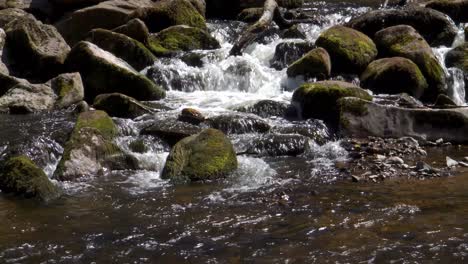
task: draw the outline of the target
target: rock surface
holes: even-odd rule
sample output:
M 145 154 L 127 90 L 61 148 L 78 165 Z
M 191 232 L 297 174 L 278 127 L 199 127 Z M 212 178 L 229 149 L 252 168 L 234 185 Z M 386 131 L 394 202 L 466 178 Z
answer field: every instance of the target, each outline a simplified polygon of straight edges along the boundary
M 102 110 L 109 114 L 110 116 L 122 118 L 135 118 L 142 115 L 152 112 L 150 108 L 144 105 L 135 99 L 131 97 L 122 94 L 116 93 L 110 94 L 102 94 L 97 96 L 94 101 L 93 106 L 95 109 Z
M 448 15 L 457 23 L 468 23 L 468 0 L 434 0 L 426 4 L 425 7 L 437 10 Z
M 315 48 L 314 44 L 306 42 L 285 42 L 277 45 L 275 49 L 275 53 L 273 58 L 270 62 L 271 66 L 272 67 L 278 70 L 280 70 L 288 66 L 299 59 L 303 56 L 308 52 Z
M 307 78 L 315 78 L 319 80 L 327 79 L 331 73 L 331 62 L 330 57 L 328 53 L 325 49 L 321 48 L 317 48 L 310 51 L 301 58 L 289 66 L 287 70 L 288 77 L 295 77 L 301 75 Z

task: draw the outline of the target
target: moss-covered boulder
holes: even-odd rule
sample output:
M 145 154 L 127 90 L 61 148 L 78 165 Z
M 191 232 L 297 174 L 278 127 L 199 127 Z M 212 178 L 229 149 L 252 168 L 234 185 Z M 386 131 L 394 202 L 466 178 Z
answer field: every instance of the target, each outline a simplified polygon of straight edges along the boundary
M 87 101 L 92 102 L 97 95 L 105 93 L 111 93 L 118 92 L 133 97 L 138 100 L 159 100 L 165 96 L 165 91 L 163 90 L 146 77 L 135 70 L 125 62 L 108 52 L 101 49 L 92 43 L 86 42 L 81 42 L 75 45 L 67 58 L 66 63 L 67 68 L 71 71 L 75 71 L 80 72 L 85 86 L 85 96 Z
M 220 48 L 219 42 L 206 31 L 201 29 L 182 25 L 181 25 L 168 28 L 150 36 L 148 46 L 153 53 L 158 56 L 168 56 L 181 51 L 199 50 L 198 49 L 208 50 Z
M 81 102 L 84 98 L 84 89 L 81 77 L 79 73 L 75 72 L 76 73 L 68 73 L 62 74 L 50 80 L 50 85 L 55 94 L 56 94 L 55 107 L 59 109 L 65 108 L 77 103 Z
M 203 181 L 216 179 L 227 175 L 237 169 L 238 164 L 236 154 L 230 141 L 221 131 L 214 129 L 206 129 L 200 133 L 186 138 L 177 143 L 172 149 L 168 157 L 162 174 L 162 178 L 169 179 L 173 182 L 178 183 L 185 183 L 193 181 Z
M 0 189 L 6 193 L 13 193 L 17 195 L 20 195 L 26 198 L 36 198 L 45 201 L 58 197 L 60 194 L 59 188 L 52 183 L 42 169 L 37 166 L 33 161 L 26 156 L 17 156 L 8 159 L 3 165 L 0 174 Z
M 457 23 L 464 23 L 468 22 L 468 0 L 435 0 L 428 2 L 425 6 L 432 9 L 437 10 L 448 15 Z
M 150 34 L 148 29 L 144 22 L 137 18 L 129 21 L 125 24 L 116 28 L 115 28 L 111 31 L 118 33 L 123 34 L 144 44 L 147 44 L 148 39 Z
M 424 39 L 414 28 L 404 25 L 400 25 L 387 28 L 376 33 L 375 36 L 375 41 L 378 47 L 380 56 L 385 57 L 390 57 L 397 56 L 407 58 L 413 61 L 419 68 L 423 74 L 429 86 L 425 93 L 423 95 L 422 99 L 433 102 L 438 94 L 442 93 L 446 93 L 446 77 L 442 66 L 439 62 L 428 43 Z
M 360 74 L 367 66 L 370 62 L 374 60 L 377 55 L 377 49 L 373 41 L 367 36 L 360 32 L 350 28 L 342 26 L 334 26 L 323 32 L 321 34 L 317 40 L 316 45 L 327 50 L 330 55 L 334 73 L 353 73 Z
M 65 145 L 63 155 L 58 165 L 53 177 L 62 181 L 73 181 L 83 177 L 95 177 L 103 174 L 106 169 L 112 168 L 112 164 L 117 160 L 121 160 L 121 164 L 126 164 L 127 158 L 116 144 L 112 142 L 117 133 L 117 129 L 111 118 L 103 111 L 88 111 L 80 114 L 74 128 L 69 140 Z M 130 163 L 127 168 L 132 168 Z
M 386 58 L 377 60 L 372 62 L 363 73 L 360 78 L 362 87 L 371 90 L 376 93 L 391 94 L 407 93 L 416 98 L 420 98 L 428 86 L 426 80 L 416 64 L 408 59 L 400 57 L 394 57 L 390 58 Z
M 350 83 L 338 81 L 319 81 L 321 82 L 309 83 L 304 84 L 293 92 L 292 103 L 300 108 L 301 117 L 304 119 L 314 118 L 323 120 L 333 125 L 337 125 L 339 118 L 339 108 L 337 100 L 343 97 L 355 97 L 371 101 L 372 97 L 363 89 Z
M 331 73 L 331 64 L 330 57 L 328 53 L 325 49 L 321 48 L 316 48 L 303 56 L 303 57 L 296 61 L 288 67 L 287 72 L 288 77 L 295 77 L 301 75 L 305 76 L 307 78 L 316 78 L 320 80 L 325 79 L 329 77 Z
M 58 30 L 69 44 L 73 45 L 85 38 L 89 31 L 96 28 L 109 29 L 113 29 L 122 25 L 134 18 L 135 11 L 152 7 L 154 3 L 150 0 L 108 0 L 93 6 L 91 6 L 78 10 L 66 15 L 55 24 Z
M 163 0 L 157 2 L 150 8 L 144 8 L 140 9 L 134 14 L 134 18 L 139 18 L 146 24 L 151 32 L 158 32 L 169 27 L 179 25 L 184 25 L 205 30 L 206 28 L 206 24 L 205 19 L 192 4 L 189 0 Z
M 438 11 L 429 8 L 415 7 L 399 9 L 382 9 L 371 11 L 350 20 L 346 25 L 366 34 L 371 37 L 377 32 L 388 27 L 399 25 L 409 25 L 416 29 L 426 40 L 431 46 L 436 46 L 440 45 L 451 46 L 454 39 L 457 34 L 458 30 L 451 20 L 444 14 Z
M 316 47 L 314 44 L 307 42 L 284 42 L 277 45 L 275 49 L 275 53 L 273 57 L 270 62 L 271 67 L 276 68 L 274 69 L 280 70 L 288 66 L 302 57 L 308 52 L 312 50 Z
M 122 34 L 103 29 L 95 29 L 90 32 L 86 40 L 92 43 L 122 59 L 132 66 L 135 70 L 140 71 L 150 65 L 154 64 L 156 58 L 142 43 L 127 36 Z
M 468 142 L 468 108 L 435 109 L 423 108 L 405 108 L 374 103 L 357 98 L 343 98 L 339 100 L 341 114 L 340 125 L 341 131 L 345 136 L 356 137 L 366 137 L 371 136 L 389 138 L 412 137 L 423 140 L 435 141 L 441 138 L 446 142 L 463 143 Z
M 0 28 L 4 28 L 8 23 L 12 22 L 17 19 L 24 18 L 29 18 L 33 19 L 34 18 L 32 15 L 21 9 L 15 8 L 8 8 L 0 10 Z
M 93 106 L 95 109 L 102 110 L 106 112 L 110 115 L 115 117 L 126 118 L 134 118 L 152 112 L 150 108 L 144 105 L 140 102 L 133 98 L 122 94 L 116 93 L 110 94 L 103 94 L 99 95 L 95 98 Z
M 45 81 L 55 76 L 63 70 L 63 64 L 70 48 L 62 37 L 53 26 L 44 24 L 37 20 L 32 18 L 21 18 L 13 21 L 5 26 L 6 38 L 5 50 L 7 53 L 7 62 L 11 73 L 16 76 L 37 81 Z

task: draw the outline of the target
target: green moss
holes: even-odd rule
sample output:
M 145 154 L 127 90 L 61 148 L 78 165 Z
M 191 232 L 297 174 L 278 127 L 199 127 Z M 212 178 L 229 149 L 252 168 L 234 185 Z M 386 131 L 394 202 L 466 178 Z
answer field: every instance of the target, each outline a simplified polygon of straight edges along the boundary
M 59 195 L 59 191 L 57 187 L 51 183 L 46 174 L 26 156 L 18 156 L 8 159 L 3 167 L 0 177 L 0 188 L 6 192 L 12 192 L 30 198 L 34 197 L 43 200 L 48 200 L 56 197 Z
M 130 150 L 137 153 L 144 153 L 148 151 L 148 147 L 146 146 L 144 141 L 140 139 L 132 141 L 129 145 Z
M 301 58 L 293 63 L 288 67 L 287 72 L 288 76 L 292 77 L 300 75 L 304 75 L 307 77 L 313 77 L 321 79 L 324 79 L 329 77 L 331 73 L 331 65 L 330 58 L 326 50 L 322 48 L 318 48 L 309 52 Z
M 112 139 L 117 133 L 117 129 L 112 119 L 108 116 L 106 112 L 97 110 L 98 111 L 90 111 L 81 113 L 78 119 L 74 129 L 74 133 L 76 133 L 84 127 L 87 127 L 97 129 L 100 133 L 102 135 L 107 139 Z

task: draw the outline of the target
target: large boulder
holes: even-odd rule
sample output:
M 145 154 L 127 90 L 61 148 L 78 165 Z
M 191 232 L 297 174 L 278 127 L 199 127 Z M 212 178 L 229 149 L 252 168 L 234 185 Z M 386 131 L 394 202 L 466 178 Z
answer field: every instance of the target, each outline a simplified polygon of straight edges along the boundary
M 444 13 L 448 15 L 457 23 L 464 23 L 468 22 L 468 0 L 433 0 L 435 1 L 431 1 L 425 5 L 428 8 L 434 9 Z
M 351 73 L 360 74 L 367 66 L 370 62 L 374 60 L 377 55 L 377 49 L 373 41 L 367 36 L 360 32 L 350 28 L 342 26 L 334 26 L 321 33 L 315 44 L 327 50 L 330 55 L 334 73 Z
M 13 21 L 5 26 L 6 38 L 5 51 L 7 52 L 6 59 L 7 65 L 13 75 L 37 81 L 45 81 L 55 76 L 63 70 L 63 64 L 70 48 L 62 37 L 53 26 L 44 24 L 37 20 L 32 18 L 21 18 Z
M 412 7 L 411 8 L 399 9 L 385 9 L 370 11 L 360 16 L 350 20 L 346 25 L 366 34 L 371 37 L 373 37 L 375 33 L 385 28 L 398 25 L 408 25 L 414 27 L 426 40 L 431 46 L 444 45 L 450 47 L 458 31 L 456 27 L 450 19 L 444 14 L 438 11 L 428 8 Z
M 214 129 L 206 129 L 200 133 L 186 138 L 177 143 L 172 149 L 166 161 L 162 174 L 162 178 L 169 179 L 173 182 L 178 183 L 185 183 L 193 181 L 202 181 L 211 180 L 226 176 L 237 168 L 238 164 L 236 154 L 230 141 L 221 131 Z
M 129 37 L 128 36 L 103 29 L 95 29 L 90 32 L 86 40 L 92 43 L 122 59 L 132 66 L 135 70 L 140 71 L 150 65 L 153 65 L 157 58 L 140 42 Z
M 54 92 L 56 96 L 55 101 L 55 108 L 62 109 L 78 103 L 84 99 L 84 88 L 83 83 L 81 77 L 79 73 L 75 72 L 76 73 L 68 73 L 62 74 L 51 80 L 48 83 Z
M 0 10 L 0 28 L 4 28 L 7 24 L 21 18 L 29 18 L 34 19 L 33 15 L 32 15 L 21 9 L 15 8 L 8 8 Z
M 120 160 L 122 164 L 129 162 L 126 157 L 118 146 L 112 142 L 117 133 L 117 129 L 111 118 L 104 111 L 88 111 L 80 114 L 74 128 L 69 140 L 65 145 L 63 154 L 55 172 L 53 177 L 58 180 L 65 181 L 73 181 L 83 177 L 93 177 L 101 175 L 107 169 L 112 169 L 113 160 Z M 133 168 L 129 164 L 128 168 Z
M 366 137 L 371 136 L 397 138 L 408 136 L 425 140 L 435 141 L 441 138 L 448 142 L 463 143 L 468 143 L 468 108 L 434 109 L 413 109 L 382 105 L 375 103 L 366 101 L 356 98 L 345 98 L 340 99 L 341 113 L 341 118 L 340 123 L 342 131 L 345 135 L 356 137 Z
M 393 57 L 391 58 L 384 58 L 372 62 L 363 73 L 360 78 L 362 87 L 371 90 L 376 93 L 392 94 L 407 93 L 416 98 L 420 98 L 428 86 L 426 80 L 416 64 L 408 59 L 400 57 Z
M 122 94 L 116 93 L 110 94 L 102 94 L 97 96 L 94 101 L 93 108 L 104 111 L 110 115 L 115 117 L 126 118 L 135 118 L 144 114 L 151 113 L 151 109 L 135 99 L 131 97 Z
M 160 56 L 168 56 L 181 51 L 187 51 L 200 49 L 207 50 L 220 48 L 219 42 L 206 31 L 198 28 L 182 25 L 170 27 L 150 36 L 148 46 L 153 53 Z
M 143 9 L 151 7 L 154 3 L 150 0 L 109 0 L 96 5 L 84 8 L 71 13 L 65 16 L 55 24 L 58 30 L 69 44 L 73 45 L 86 37 L 89 31 L 96 28 L 109 29 L 109 30 L 120 26 L 132 19 L 137 9 Z
M 115 28 L 111 31 L 118 33 L 123 34 L 144 44 L 147 44 L 148 39 L 150 34 L 148 29 L 144 22 L 139 19 L 136 18 L 129 21 L 125 24 L 116 28 Z
M 34 14 L 34 16 L 41 18 L 48 18 L 52 13 L 52 7 L 48 0 L 0 0 L 0 9 L 18 9 L 26 11 L 29 13 Z
M 468 42 L 466 42 L 461 45 L 449 51 L 446 56 L 445 61 L 447 67 L 454 67 L 458 68 L 462 70 L 467 74 L 468 74 Z
M 108 52 L 101 49 L 92 43 L 86 42 L 81 42 L 75 45 L 67 58 L 66 63 L 67 68 L 71 71 L 79 71 L 82 77 L 85 87 L 85 95 L 87 100 L 92 102 L 97 95 L 105 93 L 111 93 L 118 92 L 133 97 L 138 100 L 159 100 L 165 96 L 165 91 L 151 81 L 143 75 L 138 72 L 125 62 Z
M 139 18 L 146 24 L 151 32 L 158 32 L 169 27 L 179 25 L 184 25 L 201 29 L 206 29 L 206 23 L 204 18 L 189 0 L 162 0 L 157 2 L 150 8 L 141 8 L 134 14 L 134 18 Z
M 296 61 L 288 67 L 287 72 L 288 77 L 295 77 L 301 75 L 307 78 L 316 78 L 320 80 L 326 79 L 330 76 L 331 72 L 331 64 L 330 57 L 328 53 L 325 49 L 321 48 L 316 48 L 303 56 L 303 57 Z
M 323 120 L 333 125 L 337 125 L 339 118 L 339 108 L 337 100 L 343 97 L 355 97 L 371 101 L 372 97 L 363 89 L 350 83 L 338 81 L 319 81 L 321 82 L 309 83 L 304 84 L 294 91 L 292 98 L 292 103 L 296 105 L 300 108 L 301 117 L 304 119 L 314 118 Z
M 275 52 L 274 56 L 270 62 L 271 67 L 276 68 L 274 69 L 280 70 L 288 66 L 302 57 L 308 52 L 315 48 L 314 44 L 307 42 L 284 42 L 277 45 L 275 49 Z
M 6 193 L 13 193 L 17 195 L 20 195 L 26 198 L 36 198 L 45 201 L 58 197 L 60 194 L 59 188 L 52 183 L 42 169 L 37 166 L 33 161 L 26 156 L 16 156 L 8 159 L 3 165 L 0 171 L 0 189 Z
M 442 93 L 446 93 L 446 76 L 443 68 L 429 45 L 415 29 L 409 26 L 404 25 L 400 25 L 387 28 L 376 33 L 375 36 L 375 41 L 379 49 L 379 55 L 383 57 L 390 57 L 397 56 L 407 58 L 413 61 L 419 68 L 428 82 L 429 87 L 424 94 L 422 99 L 433 102 L 438 94 Z

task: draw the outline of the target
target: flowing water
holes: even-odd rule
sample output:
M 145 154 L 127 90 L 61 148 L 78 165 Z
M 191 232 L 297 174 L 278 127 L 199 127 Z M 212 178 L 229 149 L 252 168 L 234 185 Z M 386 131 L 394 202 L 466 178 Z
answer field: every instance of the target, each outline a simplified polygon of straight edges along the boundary
M 466 263 L 468 255 L 468 170 L 461 169 L 451 177 L 431 180 L 396 179 L 380 183 L 353 183 L 335 168 L 335 163 L 347 159 L 347 153 L 320 121 L 296 122 L 277 117 L 264 118 L 275 131 L 284 131 L 298 126 L 318 141 L 310 139 L 305 153 L 297 156 L 239 155 L 239 169 L 229 177 L 219 182 L 175 186 L 159 177 L 170 147 L 154 136 L 138 134 L 149 123 L 175 118 L 182 108 L 195 107 L 208 116 L 233 114 L 235 109 L 266 99 L 289 104 L 293 89 L 305 80 L 287 78 L 285 70 L 275 70 L 269 66 L 277 44 L 286 41 L 297 42 L 302 40 L 283 40 L 273 31 L 261 43 L 250 46 L 242 57 L 227 57 L 233 42 L 246 24 L 220 21 L 209 21 L 210 32 L 222 43 L 222 48 L 215 51 L 199 51 L 202 67 L 189 66 L 181 59 L 162 60 L 143 72 L 169 90 L 167 99 L 158 104 L 168 110 L 134 119 L 114 119 L 121 131 L 116 143 L 139 160 L 139 170 L 112 171 L 104 176 L 84 180 L 78 183 L 57 183 L 64 191 L 64 196 L 47 204 L 0 195 L 0 263 L 166 263 L 173 261 L 180 263 L 415 263 L 423 262 Z M 13 149 L 23 150 L 51 175 L 61 155 L 63 145 L 73 126 L 74 115 L 68 111 L 54 114 L 21 116 L 0 116 L 0 153 L 4 155 Z M 306 10 L 321 13 L 325 19 L 321 25 L 300 25 L 307 33 L 308 41 L 313 42 L 323 29 L 379 6 L 331 1 L 307 5 Z M 468 152 L 466 147 L 430 148 L 426 162 L 442 167 L 447 155 L 461 160 Z M 458 104 L 465 104 L 462 79 L 457 69 L 445 69 L 452 77 L 447 87 Z M 229 135 L 239 153 L 243 153 L 260 134 L 249 133 L 242 135 Z M 128 145 L 136 139 L 142 139 L 148 148 L 144 153 L 134 153 Z M 434 50 L 442 61 L 449 48 L 439 47 Z M 286 144 L 279 147 L 287 150 L 294 147 Z M 251 127 L 250 121 L 244 121 L 241 126 Z

